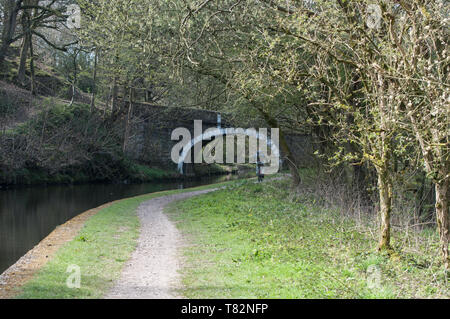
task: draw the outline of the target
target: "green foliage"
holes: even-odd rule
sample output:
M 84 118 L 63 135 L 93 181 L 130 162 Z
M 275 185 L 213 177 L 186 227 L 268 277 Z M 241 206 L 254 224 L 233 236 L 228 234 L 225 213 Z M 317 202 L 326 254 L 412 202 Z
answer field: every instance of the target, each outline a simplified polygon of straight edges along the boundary
M 172 172 L 158 168 L 154 168 L 126 161 L 127 168 L 129 172 L 130 178 L 132 182 L 144 182 L 175 178 L 174 177 L 178 175 L 176 172 Z
M 98 90 L 96 85 L 95 84 L 91 74 L 85 71 L 86 72 L 83 72 L 79 75 L 77 87 L 82 91 L 86 93 L 93 93 L 93 92 L 97 93 Z
M 67 80 L 68 82 L 73 83 L 75 75 L 76 73 L 76 81 L 75 85 L 82 91 L 86 93 L 92 93 L 95 86 L 96 88 L 95 92 L 98 91 L 93 79 L 93 72 L 94 66 L 93 57 L 91 53 L 80 51 L 76 49 L 72 49 L 67 52 L 57 52 L 57 63 L 55 69 L 56 72 Z
M 74 104 L 71 108 L 55 99 L 47 98 L 44 102 L 41 110 L 34 119 L 19 126 L 16 130 L 17 133 L 24 134 L 36 133 L 44 129 L 51 131 L 52 130 L 56 130 L 66 124 L 70 124 L 74 126 L 79 126 L 87 120 L 89 116 L 89 106 L 82 104 Z

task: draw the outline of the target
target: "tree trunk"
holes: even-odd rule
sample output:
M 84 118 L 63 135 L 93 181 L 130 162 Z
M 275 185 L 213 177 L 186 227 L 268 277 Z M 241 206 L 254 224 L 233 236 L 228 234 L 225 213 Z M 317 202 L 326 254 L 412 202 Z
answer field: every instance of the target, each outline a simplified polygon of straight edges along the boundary
M 130 128 L 130 124 L 133 111 L 133 98 L 134 100 L 133 94 L 134 96 L 133 88 L 130 87 L 129 92 L 129 105 L 127 118 L 126 120 L 125 133 L 123 145 L 123 153 L 127 152 L 126 151 L 129 137 Z
M 36 95 L 36 88 L 35 77 L 34 58 L 34 52 L 33 45 L 32 41 L 31 34 L 28 34 L 29 42 L 30 54 L 30 64 L 31 82 L 31 91 L 32 95 Z
M 28 56 L 29 48 L 29 37 L 25 36 L 23 40 L 20 57 L 20 60 L 18 72 L 18 81 L 23 85 L 25 85 L 26 67 L 26 61 Z
M 111 96 L 112 100 L 111 104 L 112 106 L 112 115 L 116 114 L 115 113 L 118 109 L 118 100 L 117 102 L 118 96 L 118 92 L 117 77 L 114 77 L 114 78 L 111 91 L 112 92 Z
M 95 100 L 97 73 L 98 54 L 98 50 L 96 48 L 95 53 L 94 63 L 93 80 L 93 86 L 92 90 L 93 90 L 91 99 L 90 110 L 91 114 L 93 113 L 95 106 Z
M 378 169 L 378 182 L 380 210 L 381 226 L 380 241 L 378 247 L 379 251 L 387 251 L 391 250 L 390 241 L 391 224 L 390 224 L 392 208 L 392 183 L 389 177 L 387 170 L 383 169 Z
M 292 178 L 292 186 L 295 187 L 299 186 L 301 182 L 301 179 L 297 164 L 294 156 L 293 155 L 287 142 L 284 134 L 280 128 L 280 144 L 281 148 L 286 155 L 286 158 L 288 165 Z
M 449 249 L 450 233 L 449 226 L 450 228 L 449 202 L 450 198 L 448 189 L 449 183 L 448 177 L 444 182 L 435 184 L 436 196 L 436 215 L 439 233 L 440 239 L 440 248 L 444 264 L 446 270 L 450 270 L 450 262 Z
M 20 59 L 18 73 L 18 82 L 25 86 L 26 68 L 26 62 L 30 48 L 30 44 L 32 40 L 31 19 L 31 14 L 29 10 L 22 10 L 22 16 L 21 20 L 23 32 L 25 32 L 24 36 L 20 55 Z M 33 1 L 28 0 L 23 4 L 28 5 L 38 5 L 38 0 Z M 35 15 L 37 14 L 35 11 Z
M 110 87 L 107 95 L 105 108 L 104 110 L 104 114 L 106 117 L 107 110 L 111 109 L 110 108 L 110 104 L 112 95 L 112 87 Z
M 378 106 L 380 117 L 380 129 L 381 131 L 378 143 L 380 143 L 376 152 L 380 154 L 380 162 L 376 164 L 376 168 L 378 176 L 378 184 L 381 226 L 380 239 L 378 247 L 379 251 L 391 251 L 390 239 L 391 229 L 392 195 L 392 191 L 393 187 L 391 175 L 392 171 L 391 159 L 393 154 L 392 149 L 392 139 L 387 132 L 392 132 L 392 129 L 389 124 L 389 111 L 390 109 L 386 100 L 386 92 L 389 90 L 382 73 L 377 73 L 378 85 L 378 91 L 379 101 Z
M 12 42 L 16 28 L 17 22 L 17 17 L 20 5 L 21 5 L 22 1 L 12 0 L 6 0 L 4 4 L 4 14 L 2 34 L 1 40 L 0 51 L 0 71 L 5 71 L 5 59 L 9 48 Z
M 448 271 L 450 266 L 449 253 L 450 231 L 449 232 L 450 222 L 449 205 L 450 197 L 450 192 L 448 191 L 449 181 L 448 175 L 449 173 L 449 169 L 448 158 L 442 158 L 445 153 L 437 147 L 437 151 L 439 162 L 437 163 L 443 163 L 444 166 L 440 170 L 436 180 L 433 181 L 435 185 L 436 215 L 440 240 L 440 249 L 446 271 Z M 433 153 L 428 150 L 425 140 L 426 136 L 423 131 L 421 131 L 415 117 L 411 115 L 410 118 L 418 141 L 421 149 L 425 164 L 426 170 L 429 173 L 433 173 L 435 165 L 432 164 L 437 160 L 432 155 Z M 436 134 L 438 130 L 434 130 L 433 135 L 433 141 L 436 145 L 440 143 L 440 139 L 439 134 Z
M 71 107 L 75 101 L 76 93 L 76 86 L 78 77 L 77 68 L 77 58 L 80 51 L 76 51 L 73 58 L 73 75 L 72 92 L 72 96 L 70 104 Z

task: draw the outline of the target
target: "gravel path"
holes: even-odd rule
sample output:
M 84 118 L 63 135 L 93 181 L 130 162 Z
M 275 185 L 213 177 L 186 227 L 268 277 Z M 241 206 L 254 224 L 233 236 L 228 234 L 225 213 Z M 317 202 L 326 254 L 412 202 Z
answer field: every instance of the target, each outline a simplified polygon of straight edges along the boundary
M 173 299 L 182 298 L 174 290 L 181 287 L 180 279 L 178 272 L 181 267 L 181 263 L 178 254 L 178 249 L 182 244 L 182 240 L 181 235 L 175 226 L 167 217 L 163 212 L 165 206 L 174 201 L 185 199 L 210 192 L 215 190 L 210 190 L 186 193 L 166 196 L 153 199 L 142 204 L 138 210 L 138 214 L 141 224 L 141 230 L 137 248 L 130 259 L 126 264 L 120 278 L 112 289 L 104 298 L 109 299 Z

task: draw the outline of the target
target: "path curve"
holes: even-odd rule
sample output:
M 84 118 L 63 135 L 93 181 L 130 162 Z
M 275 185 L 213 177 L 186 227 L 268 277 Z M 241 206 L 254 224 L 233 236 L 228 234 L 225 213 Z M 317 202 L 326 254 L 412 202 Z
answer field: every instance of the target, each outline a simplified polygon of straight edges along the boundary
M 179 253 L 179 249 L 183 243 L 181 235 L 176 227 L 163 212 L 165 207 L 172 202 L 215 191 L 216 189 L 200 191 L 158 197 L 143 203 L 138 209 L 138 215 L 141 225 L 141 229 L 137 247 L 131 258 L 125 265 L 120 278 L 115 284 L 113 288 L 105 295 L 104 299 L 179 299 L 183 297 L 177 294 L 175 290 L 181 287 L 181 280 L 178 272 L 181 268 L 181 263 Z

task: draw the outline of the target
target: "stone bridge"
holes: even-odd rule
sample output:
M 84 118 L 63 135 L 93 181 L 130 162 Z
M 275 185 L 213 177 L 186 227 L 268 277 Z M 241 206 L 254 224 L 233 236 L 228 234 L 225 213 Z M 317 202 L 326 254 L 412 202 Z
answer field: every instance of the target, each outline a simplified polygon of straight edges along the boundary
M 127 155 L 137 161 L 147 165 L 167 168 L 177 170 L 177 164 L 172 161 L 171 156 L 172 148 L 180 141 L 172 141 L 171 137 L 173 131 L 177 128 L 185 128 L 189 130 L 193 138 L 194 136 L 194 120 L 201 120 L 203 123 L 203 130 L 218 127 L 218 119 L 220 122 L 220 126 L 224 128 L 241 127 L 230 115 L 212 111 L 190 108 L 157 106 L 144 103 L 136 103 L 134 106 L 134 111 L 127 149 Z M 309 137 L 304 135 L 291 134 L 287 134 L 286 139 L 297 159 L 302 162 L 311 160 L 312 150 L 311 142 Z M 256 121 L 253 127 L 257 129 L 259 126 Z M 204 146 L 210 142 L 203 142 Z M 192 171 L 192 168 L 187 170 Z

